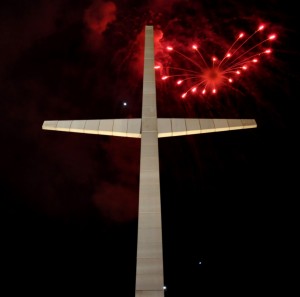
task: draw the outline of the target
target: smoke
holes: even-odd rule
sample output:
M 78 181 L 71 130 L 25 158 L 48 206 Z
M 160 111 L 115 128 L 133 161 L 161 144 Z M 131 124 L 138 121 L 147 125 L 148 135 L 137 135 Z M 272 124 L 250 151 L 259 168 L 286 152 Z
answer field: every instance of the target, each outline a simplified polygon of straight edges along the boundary
M 120 139 L 110 140 L 105 147 L 101 142 L 107 142 L 102 137 L 97 141 L 84 136 L 68 135 L 53 135 L 41 130 L 41 124 L 44 119 L 111 118 L 140 116 L 144 39 L 144 25 L 154 25 L 156 62 L 166 65 L 180 63 L 180 59 L 172 56 L 164 50 L 166 45 L 171 45 L 179 50 L 187 48 L 191 41 L 201 44 L 208 55 L 215 54 L 214 49 L 226 49 L 240 29 L 255 28 L 259 20 L 273 20 L 277 23 L 288 14 L 281 16 L 281 8 L 271 5 L 269 0 L 260 6 L 271 6 L 272 10 L 259 8 L 254 5 L 245 6 L 234 1 L 227 1 L 229 5 L 215 5 L 218 1 L 200 1 L 158 0 L 148 1 L 126 0 L 113 1 L 96 0 L 74 1 L 64 0 L 40 1 L 18 2 L 18 8 L 8 2 L 2 1 L 0 12 L 0 31 L 2 38 L 0 61 L 0 72 L 5 78 L 0 81 L 3 115 L 3 155 L 7 156 L 3 161 L 4 182 L 18 190 L 20 199 L 48 212 L 64 214 L 70 208 L 72 213 L 82 213 L 94 203 L 102 214 L 112 220 L 125 221 L 136 217 L 136 213 L 139 163 L 129 159 L 138 156 L 139 143 L 131 145 L 126 140 L 121 144 Z M 178 88 L 158 80 L 158 112 L 168 117 L 181 113 L 197 117 L 231 112 L 249 110 L 249 101 L 238 96 L 220 100 L 200 100 L 196 97 L 182 102 Z M 254 84 L 249 80 L 253 97 L 258 98 L 261 85 L 268 91 L 267 84 L 276 86 L 276 91 L 289 87 L 290 74 L 286 71 L 276 79 L 276 83 L 272 82 L 277 65 L 267 69 L 264 73 L 260 72 Z M 263 96 L 259 104 L 267 107 L 274 104 L 275 96 Z M 128 109 L 118 109 L 120 101 L 127 99 Z M 299 39 L 295 38 L 288 39 L 291 43 L 288 49 Z M 94 51 L 94 55 L 84 49 L 86 45 Z M 250 108 L 250 115 L 257 108 L 254 103 Z M 285 58 L 286 52 L 273 54 Z M 297 64 L 293 61 L 295 69 Z
M 94 0 L 90 6 L 85 10 L 84 17 L 84 21 L 86 25 L 89 30 L 89 33 L 87 37 L 87 42 L 93 50 L 98 50 L 102 40 L 102 36 L 103 32 L 107 29 L 108 25 L 116 20 L 116 15 L 117 9 L 116 5 L 112 2 L 104 2 L 101 0 Z
M 140 139 L 124 139 L 117 137 L 109 138 L 109 142 L 105 143 L 104 146 L 107 150 L 111 158 L 106 170 L 105 176 L 99 184 L 94 188 L 93 201 L 104 218 L 105 217 L 112 221 L 122 222 L 132 220 L 137 217 L 138 207 L 139 168 Z
M 129 185 L 117 184 L 116 182 L 110 183 L 104 182 L 97 188 L 95 193 L 93 197 L 93 201 L 99 210 L 102 216 L 111 221 L 122 222 L 126 222 L 137 218 L 138 196 L 138 190 L 134 191 L 132 189 Z
M 90 29 L 96 33 L 101 35 L 106 29 L 108 24 L 112 22 L 116 19 L 116 5 L 112 2 L 104 2 L 101 0 L 94 0 L 94 1 L 90 7 L 86 9 L 84 16 L 84 20 L 86 24 Z
M 178 0 L 153 0 L 155 1 L 151 1 L 151 9 L 154 11 L 160 12 L 163 11 L 171 11 L 173 4 L 179 2 Z

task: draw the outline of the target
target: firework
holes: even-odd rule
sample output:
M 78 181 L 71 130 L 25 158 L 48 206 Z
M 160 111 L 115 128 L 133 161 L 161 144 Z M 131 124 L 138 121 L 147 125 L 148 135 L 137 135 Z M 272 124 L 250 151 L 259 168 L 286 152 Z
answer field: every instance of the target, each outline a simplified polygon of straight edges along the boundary
M 265 29 L 265 25 L 260 25 L 252 34 L 247 37 L 245 33 L 239 33 L 235 40 L 225 53 L 221 59 L 214 55 L 207 58 L 208 55 L 204 55 L 198 44 L 194 44 L 190 47 L 191 53 L 186 54 L 178 51 L 171 46 L 167 46 L 166 49 L 170 54 L 173 53 L 180 56 L 186 62 L 188 62 L 188 67 L 172 67 L 166 66 L 161 70 L 163 71 L 162 80 L 166 80 L 170 78 L 176 78 L 176 85 L 185 87 L 185 91 L 180 97 L 184 98 L 191 93 L 202 95 L 211 94 L 216 94 L 219 89 L 228 88 L 235 89 L 234 85 L 241 77 L 252 69 L 254 64 L 258 63 L 263 56 L 272 53 L 271 48 L 266 47 L 272 40 L 276 39 L 276 34 L 270 34 L 265 39 L 255 42 L 255 36 Z M 159 65 L 155 65 L 156 70 L 162 67 Z

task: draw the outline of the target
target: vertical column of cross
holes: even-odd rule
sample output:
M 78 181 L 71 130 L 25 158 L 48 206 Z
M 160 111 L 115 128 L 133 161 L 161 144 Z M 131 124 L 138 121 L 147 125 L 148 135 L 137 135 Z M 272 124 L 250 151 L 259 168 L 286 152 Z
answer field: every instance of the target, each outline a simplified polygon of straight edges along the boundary
M 157 123 L 156 100 L 155 71 L 154 73 L 154 51 L 153 26 L 146 26 L 145 33 L 144 68 L 142 115 L 142 125 L 140 171 L 139 206 L 138 233 L 136 276 L 136 297 L 163 297 L 164 295 L 162 238 L 161 219 L 160 185 L 159 174 L 158 139 Z

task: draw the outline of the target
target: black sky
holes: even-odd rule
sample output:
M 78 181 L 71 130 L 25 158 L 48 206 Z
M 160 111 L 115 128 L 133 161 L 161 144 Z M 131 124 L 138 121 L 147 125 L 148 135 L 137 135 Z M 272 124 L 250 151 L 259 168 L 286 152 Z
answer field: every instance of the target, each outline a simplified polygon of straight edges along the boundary
M 1 141 L 2 254 L 3 296 L 14 296 L 18 292 L 41 296 L 77 293 L 81 296 L 134 296 L 139 169 L 140 140 L 123 138 L 44 131 L 40 128 L 44 120 L 131 118 L 141 117 L 143 29 L 145 25 L 154 25 L 156 32 L 164 32 L 161 44 L 172 42 L 183 44 L 194 38 L 203 39 L 220 47 L 231 42 L 232 36 L 241 28 L 250 32 L 262 22 L 268 24 L 269 30 L 278 34 L 271 57 L 261 65 L 260 69 L 239 87 L 242 92 L 226 92 L 210 99 L 193 97 L 186 101 L 180 100 L 173 88 L 157 81 L 158 117 L 256 118 L 258 129 L 161 139 L 159 143 L 165 279 L 167 287 L 166 296 L 269 295 L 279 292 L 289 297 L 296 280 L 291 270 L 297 267 L 296 257 L 298 180 L 297 103 L 299 96 L 299 38 L 297 9 L 288 1 L 254 1 L 246 5 L 236 1 L 162 1 L 43 0 L 19 1 L 1 1 L 0 8 L 0 55 Z M 156 59 L 163 59 L 163 54 L 159 51 Z M 121 105 L 125 99 L 128 107 Z

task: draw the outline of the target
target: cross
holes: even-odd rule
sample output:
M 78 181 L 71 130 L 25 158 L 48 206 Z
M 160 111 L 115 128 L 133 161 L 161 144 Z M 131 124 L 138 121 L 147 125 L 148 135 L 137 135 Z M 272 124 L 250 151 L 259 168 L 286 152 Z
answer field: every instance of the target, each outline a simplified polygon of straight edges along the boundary
M 254 119 L 230 119 L 178 118 L 157 118 L 156 99 L 156 89 L 154 63 L 154 45 L 153 26 L 145 26 L 144 68 L 143 77 L 142 117 L 135 119 L 91 119 L 93 120 L 44 121 L 42 129 L 59 131 L 127 137 L 141 138 L 139 190 L 138 227 L 136 268 L 135 297 L 164 297 L 164 291 L 167 289 L 164 283 L 163 264 L 162 233 L 161 214 L 160 187 L 158 142 L 158 138 L 185 135 L 224 131 L 258 127 Z

